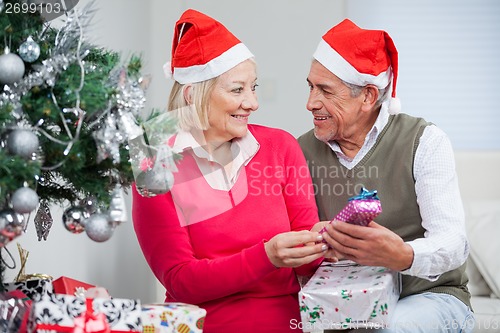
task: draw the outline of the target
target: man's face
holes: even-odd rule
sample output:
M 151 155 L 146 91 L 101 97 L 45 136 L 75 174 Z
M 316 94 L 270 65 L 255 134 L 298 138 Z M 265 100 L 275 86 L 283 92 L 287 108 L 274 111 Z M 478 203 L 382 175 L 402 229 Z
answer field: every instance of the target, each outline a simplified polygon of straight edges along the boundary
M 345 85 L 341 80 L 317 61 L 313 61 L 307 80 L 308 84 L 310 88 L 310 92 L 306 107 L 312 114 L 314 118 L 314 132 L 316 137 L 320 140 L 326 142 L 344 140 L 352 135 L 355 128 L 362 101 L 362 94 L 357 97 L 352 97 L 350 88 Z

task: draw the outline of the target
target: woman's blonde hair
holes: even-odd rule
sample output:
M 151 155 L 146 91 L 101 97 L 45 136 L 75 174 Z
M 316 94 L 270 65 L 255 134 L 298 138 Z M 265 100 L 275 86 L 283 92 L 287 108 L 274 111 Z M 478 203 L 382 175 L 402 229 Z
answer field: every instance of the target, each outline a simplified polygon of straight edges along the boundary
M 194 129 L 201 130 L 205 130 L 209 128 L 208 115 L 209 99 L 215 84 L 218 78 L 213 78 L 202 82 L 186 84 L 181 84 L 175 81 L 170 93 L 168 105 L 168 111 L 173 112 L 178 122 L 178 127 L 186 132 Z M 191 86 L 191 105 L 187 102 L 184 96 L 184 90 L 189 86 Z

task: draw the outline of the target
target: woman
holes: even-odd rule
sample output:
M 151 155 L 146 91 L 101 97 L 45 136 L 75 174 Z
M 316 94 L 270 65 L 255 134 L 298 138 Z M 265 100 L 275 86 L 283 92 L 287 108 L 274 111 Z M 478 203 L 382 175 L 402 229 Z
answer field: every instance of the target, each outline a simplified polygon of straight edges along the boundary
M 315 243 L 322 238 L 316 231 L 320 229 L 311 181 L 305 160 L 295 139 L 289 134 L 281 130 L 248 124 L 248 118 L 258 107 L 255 91 L 256 85 L 256 66 L 250 51 L 219 22 L 195 10 L 187 10 L 175 25 L 171 69 L 175 82 L 169 99 L 169 110 L 178 114 L 180 130 L 169 144 L 183 156 L 178 164 L 173 187 L 169 193 L 146 199 L 133 190 L 133 216 L 135 231 L 146 259 L 156 276 L 166 289 L 166 300 L 196 304 L 208 311 L 203 332 L 290 332 L 300 318 L 297 294 L 300 288 L 295 274 L 312 273 L 327 252 L 325 244 Z

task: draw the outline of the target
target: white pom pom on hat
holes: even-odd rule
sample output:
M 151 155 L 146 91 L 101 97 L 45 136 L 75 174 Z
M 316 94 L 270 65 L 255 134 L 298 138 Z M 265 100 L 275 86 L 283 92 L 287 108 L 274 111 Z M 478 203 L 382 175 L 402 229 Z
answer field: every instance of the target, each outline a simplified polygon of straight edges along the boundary
M 214 78 L 229 70 L 247 59 L 254 57 L 247 47 L 227 29 L 224 25 L 212 18 L 202 13 L 192 9 L 188 9 L 181 16 L 175 25 L 170 66 L 170 70 L 167 70 L 168 63 L 164 65 L 164 73 L 171 73 L 174 80 L 182 84 L 200 82 Z
M 167 79 L 173 79 L 172 66 L 170 61 L 167 61 L 163 66 L 163 70 L 164 74 Z
M 392 97 L 389 103 L 389 108 L 388 110 L 389 114 L 397 114 L 401 112 L 401 100 L 397 97 Z
M 401 102 L 399 98 L 397 97 L 392 97 L 390 101 L 389 107 L 388 110 L 389 114 L 397 114 L 401 112 Z
M 396 95 L 396 86 L 398 74 L 398 53 L 393 41 L 387 32 L 380 30 L 374 30 L 362 29 L 347 18 L 324 34 L 313 56 L 319 62 L 343 81 L 360 86 L 372 84 L 381 89 L 387 88 L 392 79 L 392 94 L 388 112 L 395 115 L 401 111 L 401 104 Z

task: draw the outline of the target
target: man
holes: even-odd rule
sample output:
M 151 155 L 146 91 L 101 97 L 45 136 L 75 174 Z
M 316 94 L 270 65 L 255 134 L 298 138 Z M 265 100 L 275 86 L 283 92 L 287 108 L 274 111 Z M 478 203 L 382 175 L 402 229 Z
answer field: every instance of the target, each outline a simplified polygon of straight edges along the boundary
M 387 331 L 402 332 L 471 332 L 474 321 L 470 307 L 470 295 L 467 288 L 468 279 L 465 273 L 465 263 L 469 250 L 465 232 L 464 215 L 455 171 L 453 151 L 447 136 L 436 126 L 421 119 L 398 113 L 400 108 L 396 95 L 396 83 L 398 71 L 398 53 L 391 38 L 385 31 L 361 29 L 349 20 L 345 20 L 324 34 L 315 53 L 307 80 L 310 90 L 307 108 L 314 116 L 314 129 L 301 136 L 299 141 L 308 162 L 316 191 L 316 199 L 321 220 L 330 220 L 345 206 L 349 197 L 358 194 L 362 187 L 377 191 L 382 204 L 382 213 L 366 227 L 336 221 L 328 226 L 324 238 L 335 250 L 339 259 L 350 259 L 362 265 L 383 266 L 401 272 L 403 282 L 401 295 Z

